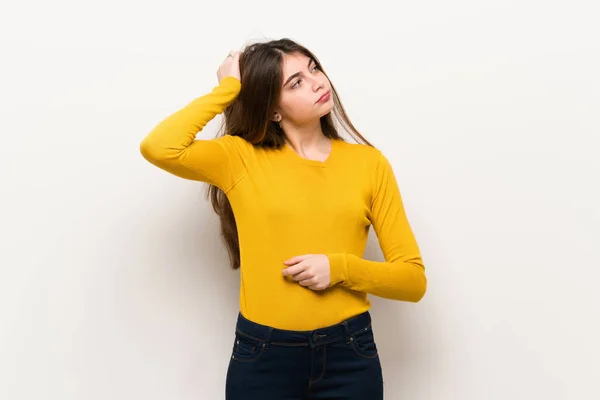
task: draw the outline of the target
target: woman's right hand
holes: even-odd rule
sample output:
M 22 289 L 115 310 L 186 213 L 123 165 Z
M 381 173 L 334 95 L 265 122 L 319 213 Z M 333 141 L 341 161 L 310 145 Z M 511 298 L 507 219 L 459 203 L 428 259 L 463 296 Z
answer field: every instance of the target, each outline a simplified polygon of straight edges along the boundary
M 235 52 L 231 52 L 219 67 L 217 73 L 218 80 L 220 84 L 222 79 L 228 76 L 232 76 L 241 81 L 240 73 L 239 60 L 241 52 L 237 51 Z

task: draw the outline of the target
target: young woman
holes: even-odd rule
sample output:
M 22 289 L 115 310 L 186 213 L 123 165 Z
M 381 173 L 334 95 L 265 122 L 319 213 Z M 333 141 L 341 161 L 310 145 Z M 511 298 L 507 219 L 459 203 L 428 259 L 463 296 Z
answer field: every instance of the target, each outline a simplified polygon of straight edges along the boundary
M 397 182 L 389 161 L 356 131 L 345 112 L 336 91 L 316 56 L 306 48 L 288 38 L 250 45 L 242 52 L 230 53 L 217 71 L 219 84 L 158 124 L 141 143 L 141 153 L 151 163 L 179 177 L 208 183 L 212 204 L 221 221 L 221 232 L 234 269 L 240 268 L 240 309 L 226 382 L 226 398 L 230 400 L 323 399 L 374 400 L 383 399 L 382 371 L 370 319 L 368 294 L 401 301 L 418 302 L 426 291 L 426 277 L 419 249 L 406 216 Z M 371 224 L 375 230 L 386 262 L 373 262 L 362 258 Z M 212 139 L 196 140 L 196 134 L 219 113 L 224 113 L 224 134 Z M 343 141 L 334 124 L 334 117 L 358 143 Z

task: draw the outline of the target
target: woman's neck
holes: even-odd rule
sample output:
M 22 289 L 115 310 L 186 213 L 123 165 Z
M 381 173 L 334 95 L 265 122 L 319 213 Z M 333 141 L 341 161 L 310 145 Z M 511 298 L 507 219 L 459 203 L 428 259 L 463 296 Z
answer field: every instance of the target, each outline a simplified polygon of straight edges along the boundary
M 301 155 L 307 153 L 311 154 L 320 153 L 328 153 L 330 150 L 330 140 L 324 134 L 321 127 L 320 120 L 318 120 L 315 124 L 300 126 L 283 126 L 286 137 L 286 141 L 295 151 Z

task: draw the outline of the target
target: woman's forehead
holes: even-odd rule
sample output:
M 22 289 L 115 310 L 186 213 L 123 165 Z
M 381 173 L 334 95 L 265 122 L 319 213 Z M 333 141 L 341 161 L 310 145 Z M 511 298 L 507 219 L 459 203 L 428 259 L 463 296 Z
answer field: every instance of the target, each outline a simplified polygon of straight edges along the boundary
M 296 53 L 292 54 L 285 54 L 283 61 L 283 74 L 285 79 L 295 73 L 303 71 L 309 67 L 309 63 L 311 59 L 305 55 L 300 53 Z

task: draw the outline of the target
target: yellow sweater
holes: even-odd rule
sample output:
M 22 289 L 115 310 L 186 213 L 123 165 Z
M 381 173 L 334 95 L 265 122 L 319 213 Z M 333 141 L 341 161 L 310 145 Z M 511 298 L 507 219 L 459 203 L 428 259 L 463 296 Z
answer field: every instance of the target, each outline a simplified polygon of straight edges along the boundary
M 210 92 L 196 99 L 158 124 L 141 143 L 141 153 L 151 164 L 182 178 L 210 183 L 224 190 L 231 204 L 237 223 L 241 257 L 239 302 L 242 315 L 252 321 L 282 329 L 310 330 L 334 324 L 370 309 L 367 293 L 385 298 L 413 302 L 419 301 L 425 293 L 427 282 L 419 249 L 406 216 L 401 196 L 391 165 L 380 151 L 370 146 L 335 140 L 329 157 L 323 162 L 303 158 L 288 146 L 275 150 L 256 148 L 240 137 L 228 135 L 211 139 L 196 139 L 196 134 L 235 99 L 241 87 L 240 81 L 230 76 L 225 78 Z M 282 275 L 285 259 L 304 254 L 326 254 L 330 260 L 331 286 L 323 291 L 314 291 Z M 362 259 L 371 223 L 374 229 L 386 261 L 381 263 Z

